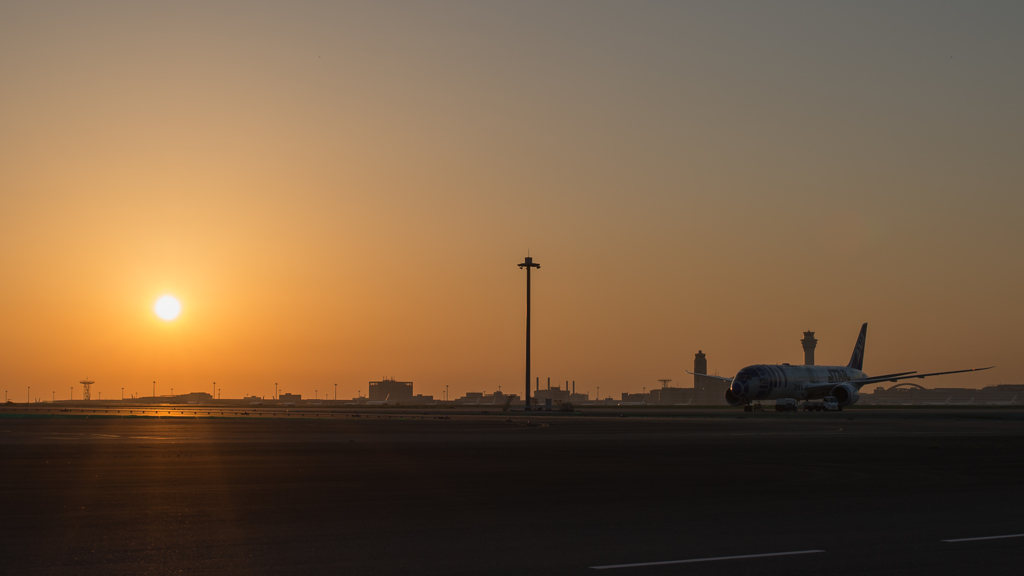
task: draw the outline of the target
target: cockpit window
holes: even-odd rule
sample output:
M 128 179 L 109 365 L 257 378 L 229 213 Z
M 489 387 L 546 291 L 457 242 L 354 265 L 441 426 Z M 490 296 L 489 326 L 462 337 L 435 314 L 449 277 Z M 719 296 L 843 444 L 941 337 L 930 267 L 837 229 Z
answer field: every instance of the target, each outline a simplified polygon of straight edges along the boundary
M 750 368 L 744 368 L 738 373 L 736 377 L 736 381 L 743 382 L 749 381 L 752 378 L 756 377 L 757 373 L 754 369 Z

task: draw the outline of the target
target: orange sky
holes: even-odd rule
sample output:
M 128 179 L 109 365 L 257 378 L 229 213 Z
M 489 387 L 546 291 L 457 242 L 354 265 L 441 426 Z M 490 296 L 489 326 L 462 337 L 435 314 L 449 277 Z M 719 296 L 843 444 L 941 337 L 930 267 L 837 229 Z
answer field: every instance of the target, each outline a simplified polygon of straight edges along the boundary
M 225 397 L 284 391 L 352 396 L 383 375 L 414 381 L 419 394 L 522 389 L 525 274 L 516 267 L 528 250 L 544 267 L 534 275 L 534 374 L 604 395 L 658 386 L 658 377 L 684 382 L 698 348 L 722 375 L 754 362 L 799 362 L 802 330 L 818 332 L 818 363 L 846 363 L 861 323 L 870 322 L 865 368 L 870 373 L 998 366 L 985 374 L 926 381 L 932 386 L 972 386 L 1019 381 L 1024 194 L 1021 6 L 1009 5 L 866 7 L 717 2 L 676 6 L 581 3 L 432 4 L 178 3 L 30 3 L 0 5 L 0 379 L 12 398 L 63 396 L 87 375 L 106 398 L 132 392 L 212 390 L 215 380 Z M 170 324 L 153 315 L 152 305 L 163 293 L 180 298 L 184 312 Z

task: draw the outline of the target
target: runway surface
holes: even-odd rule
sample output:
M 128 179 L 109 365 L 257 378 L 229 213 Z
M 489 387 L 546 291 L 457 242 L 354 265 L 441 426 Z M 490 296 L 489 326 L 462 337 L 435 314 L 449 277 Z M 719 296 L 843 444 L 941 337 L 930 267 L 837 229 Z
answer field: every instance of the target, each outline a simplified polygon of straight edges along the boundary
M 369 412 L 313 416 L 135 418 L 112 414 L 36 416 L 5 410 L 0 415 L 0 573 L 13 574 L 622 574 L 1019 574 L 1024 560 L 1024 411 L 850 411 L 837 414 L 735 414 L 721 411 L 705 416 L 503 415 Z

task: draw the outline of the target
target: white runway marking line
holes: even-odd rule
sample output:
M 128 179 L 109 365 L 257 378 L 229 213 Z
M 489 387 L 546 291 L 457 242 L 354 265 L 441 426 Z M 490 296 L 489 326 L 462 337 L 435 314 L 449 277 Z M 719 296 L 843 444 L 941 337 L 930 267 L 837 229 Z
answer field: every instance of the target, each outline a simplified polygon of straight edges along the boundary
M 826 550 L 805 550 L 803 551 L 797 551 L 743 555 L 691 559 L 667 561 L 647 562 L 641 563 L 595 566 L 589 568 L 599 570 L 623 568 L 653 566 L 716 561 L 757 558 L 823 553 Z
M 996 539 L 1019 538 L 1024 537 L 1024 533 L 1020 534 L 1004 535 L 995 536 L 979 537 L 952 539 L 942 540 L 942 542 L 950 543 L 971 541 L 992 540 Z

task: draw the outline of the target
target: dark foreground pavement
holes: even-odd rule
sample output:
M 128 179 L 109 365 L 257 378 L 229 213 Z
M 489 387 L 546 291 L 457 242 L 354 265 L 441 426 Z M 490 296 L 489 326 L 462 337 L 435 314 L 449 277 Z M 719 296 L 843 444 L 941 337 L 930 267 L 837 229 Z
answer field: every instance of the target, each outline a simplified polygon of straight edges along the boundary
M 559 416 L 524 418 L 454 416 L 449 420 L 404 416 L 320 420 L 0 418 L 0 574 L 614 574 L 1019 574 L 1024 573 L 1024 537 L 950 542 L 943 540 L 1024 534 L 1024 422 L 1017 413 L 919 415 L 906 419 L 890 411 L 883 419 L 864 414 L 782 415 L 754 418 L 630 418 Z M 592 567 L 790 552 L 797 554 L 601 569 Z

